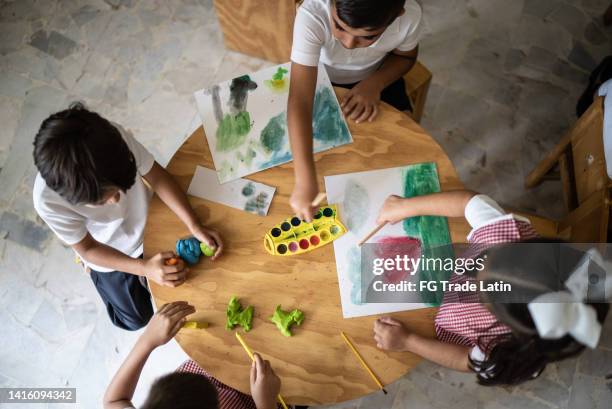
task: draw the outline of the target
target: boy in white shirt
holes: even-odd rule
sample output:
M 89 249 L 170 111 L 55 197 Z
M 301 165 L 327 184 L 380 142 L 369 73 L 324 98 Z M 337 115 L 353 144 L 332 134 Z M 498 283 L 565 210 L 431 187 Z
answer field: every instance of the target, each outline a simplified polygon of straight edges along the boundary
M 144 183 L 143 178 L 185 224 L 197 239 L 216 249 L 213 260 L 222 253 L 222 241 L 217 231 L 203 227 L 184 193 L 168 173 L 154 160 L 153 156 L 124 129 L 89 111 L 81 104 L 73 104 L 70 108 L 52 115 L 43 122 L 35 138 L 33 155 L 38 171 L 33 190 L 34 206 L 39 215 L 62 241 L 71 246 L 85 264 L 114 324 L 122 329 L 135 330 L 145 326 L 153 314 L 149 291 L 139 276 L 148 278 L 161 285 L 176 287 L 185 281 L 188 270 L 182 262 L 175 265 L 166 265 L 165 261 L 175 255 L 171 251 L 159 253 L 148 259 L 143 259 L 143 236 L 151 193 Z
M 311 220 L 315 209 L 310 205 L 318 192 L 312 149 L 312 113 L 316 84 L 318 62 L 323 63 L 333 84 L 351 89 L 342 98 L 340 102 L 343 112 L 348 118 L 357 122 L 374 120 L 378 112 L 378 103 L 382 100 L 403 111 L 410 109 L 410 103 L 405 91 L 403 77 L 413 66 L 416 61 L 421 27 L 421 7 L 413 0 L 305 0 L 298 10 L 295 21 L 291 59 L 291 79 L 288 106 L 288 126 L 294 161 L 296 180 L 290 203 L 297 216 L 307 221 Z

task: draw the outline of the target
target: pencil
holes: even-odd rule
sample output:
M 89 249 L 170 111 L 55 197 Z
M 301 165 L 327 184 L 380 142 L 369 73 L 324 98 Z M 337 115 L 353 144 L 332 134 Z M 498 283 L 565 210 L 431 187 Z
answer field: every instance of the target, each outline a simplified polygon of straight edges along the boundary
M 251 350 L 238 332 L 236 332 L 235 335 L 238 340 L 244 349 L 251 360 L 254 361 L 255 359 Z M 288 409 L 288 408 L 284 400 L 280 394 L 278 394 L 277 397 L 278 400 L 284 409 Z
M 342 330 L 341 332 L 341 336 L 357 358 L 363 367 L 368 373 L 382 391 L 386 394 L 388 394 L 383 385 L 373 372 L 369 367 L 360 354 L 346 335 Z
M 363 244 L 379 231 L 388 223 L 386 222 L 379 224 L 373 229 L 362 239 L 357 243 L 358 247 L 362 246 Z

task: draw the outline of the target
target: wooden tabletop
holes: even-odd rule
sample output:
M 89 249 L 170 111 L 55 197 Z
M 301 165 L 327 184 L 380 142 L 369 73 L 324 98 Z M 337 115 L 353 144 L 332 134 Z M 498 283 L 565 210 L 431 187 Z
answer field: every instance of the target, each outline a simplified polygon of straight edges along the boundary
M 288 201 L 293 185 L 293 167 L 290 163 L 248 176 L 248 178 L 277 188 L 267 216 L 263 217 L 190 196 L 190 202 L 204 224 L 218 230 L 224 239 L 225 254 L 214 263 L 205 258 L 192 268 L 185 284 L 176 288 L 162 287 L 149 282 L 156 306 L 176 300 L 186 300 L 196 307 L 197 312 L 190 318 L 211 323 L 208 329 L 183 329 L 177 336 L 178 342 L 188 355 L 218 380 L 248 394 L 250 361 L 232 332 L 225 329 L 226 307 L 231 296 L 236 295 L 244 306 L 253 305 L 255 310 L 252 330 L 245 334 L 240 330 L 249 346 L 269 360 L 282 381 L 281 394 L 289 404 L 319 404 L 339 402 L 359 397 L 377 390 L 376 386 L 345 344 L 340 335 L 341 329 L 347 333 L 383 384 L 389 384 L 415 366 L 421 358 L 409 353 L 389 353 L 377 349 L 373 339 L 372 326 L 376 316 L 347 319 L 342 317 L 336 268 L 332 244 L 296 257 L 277 257 L 269 255 L 263 248 L 263 237 L 269 228 L 292 214 Z M 348 124 L 355 142 L 315 155 L 320 190 L 324 190 L 323 176 L 398 166 L 430 161 L 437 163 L 442 190 L 463 188 L 454 168 L 444 151 L 421 127 L 404 114 L 383 103 L 380 113 L 374 123 Z M 144 240 L 145 256 L 173 249 L 177 239 L 189 234 L 188 230 L 156 195 L 151 202 Z M 215 169 L 204 133 L 200 126 L 175 153 L 167 168 L 186 192 L 197 165 Z M 284 337 L 268 319 L 278 303 L 286 310 L 298 308 L 305 313 L 305 322 L 295 329 L 293 337 Z M 433 320 L 436 310 L 430 308 L 391 314 L 405 323 L 413 332 L 434 337 Z M 466 229 L 464 221 L 449 220 L 453 242 L 464 241 Z

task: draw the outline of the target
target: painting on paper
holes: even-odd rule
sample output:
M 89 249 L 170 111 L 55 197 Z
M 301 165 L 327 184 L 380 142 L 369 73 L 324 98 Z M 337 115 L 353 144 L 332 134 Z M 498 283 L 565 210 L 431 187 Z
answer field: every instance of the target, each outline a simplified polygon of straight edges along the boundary
M 242 178 L 223 184 L 219 184 L 215 170 L 197 166 L 194 176 L 188 189 L 188 194 L 261 216 L 267 215 L 269 207 L 275 192 L 276 188 L 257 182 Z
M 334 242 L 334 247 L 343 314 L 345 318 L 387 313 L 427 307 L 438 304 L 441 300 L 441 293 L 430 294 L 430 298 L 420 296 L 419 302 L 406 303 L 402 302 L 364 303 L 362 279 L 370 280 L 374 277 L 362 277 L 362 255 L 367 244 L 360 248 L 356 244 L 375 227 L 378 213 L 388 195 L 410 197 L 439 192 L 440 186 L 436 167 L 434 163 L 422 163 L 401 167 L 324 177 L 329 203 L 337 203 L 340 216 L 349 232 Z M 417 252 L 410 257 L 453 257 L 447 221 L 444 217 L 423 216 L 410 218 L 394 225 L 387 225 L 367 242 L 382 244 L 378 249 L 410 248 Z M 448 278 L 448 272 L 421 268 L 414 277 L 423 280 Z M 389 277 L 392 281 L 398 277 Z
M 287 106 L 290 78 L 290 64 L 283 64 L 230 80 L 196 92 L 194 96 L 220 183 L 224 183 L 292 160 L 287 127 Z M 319 67 L 313 111 L 313 151 L 319 152 L 352 142 L 351 136 L 335 95 L 330 81 L 324 68 Z

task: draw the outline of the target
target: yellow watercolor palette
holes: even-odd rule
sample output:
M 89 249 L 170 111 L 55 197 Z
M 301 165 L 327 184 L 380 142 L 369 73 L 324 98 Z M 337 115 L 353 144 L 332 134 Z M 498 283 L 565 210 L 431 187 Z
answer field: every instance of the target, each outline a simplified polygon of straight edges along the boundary
M 272 255 L 283 256 L 288 256 L 300 254 L 316 249 L 330 243 L 348 231 L 340 221 L 337 209 L 335 205 L 327 205 L 320 208 L 314 218 L 313 222 L 309 223 L 301 220 L 297 217 L 288 218 L 268 231 L 264 238 L 264 246 L 267 252 Z

